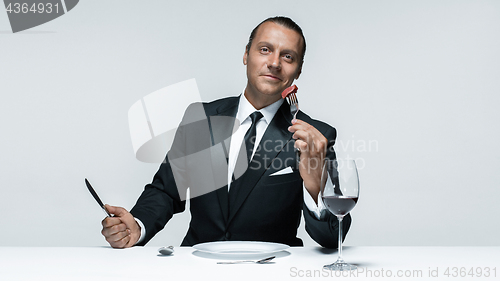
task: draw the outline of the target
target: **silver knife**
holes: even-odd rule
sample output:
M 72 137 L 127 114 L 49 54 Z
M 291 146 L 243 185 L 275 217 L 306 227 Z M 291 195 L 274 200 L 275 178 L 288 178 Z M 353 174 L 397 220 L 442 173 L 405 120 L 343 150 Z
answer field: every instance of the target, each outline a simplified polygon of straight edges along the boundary
M 107 217 L 112 217 L 112 216 L 106 209 L 103 203 L 100 199 L 99 197 L 87 179 L 85 177 L 85 182 L 88 189 L 91 194 L 97 202 L 99 205 L 104 211 L 106 213 Z

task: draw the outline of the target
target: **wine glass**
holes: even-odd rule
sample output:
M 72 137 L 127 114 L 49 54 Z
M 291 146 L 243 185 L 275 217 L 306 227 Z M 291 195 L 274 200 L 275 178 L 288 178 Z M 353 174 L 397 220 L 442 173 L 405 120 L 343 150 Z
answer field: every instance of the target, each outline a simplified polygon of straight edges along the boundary
M 338 227 L 339 231 L 338 238 L 338 258 L 336 262 L 332 264 L 323 266 L 326 269 L 337 271 L 345 271 L 354 270 L 358 267 L 344 262 L 342 255 L 342 220 L 354 207 L 358 201 L 359 191 L 359 182 L 355 160 L 333 160 L 325 159 L 322 172 L 321 187 L 320 194 L 324 205 L 330 212 L 336 216 L 339 222 Z

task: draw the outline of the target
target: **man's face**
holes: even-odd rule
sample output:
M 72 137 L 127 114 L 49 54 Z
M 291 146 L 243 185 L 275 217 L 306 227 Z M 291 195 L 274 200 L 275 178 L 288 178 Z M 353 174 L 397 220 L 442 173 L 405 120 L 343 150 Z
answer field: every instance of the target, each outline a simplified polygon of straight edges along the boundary
M 243 61 L 247 68 L 247 77 L 248 81 L 246 91 L 247 98 L 262 101 L 275 101 L 279 99 L 283 90 L 290 86 L 299 76 L 301 71 L 301 63 L 302 37 L 297 32 L 272 22 L 265 22 L 259 27 L 249 50 L 244 55 Z

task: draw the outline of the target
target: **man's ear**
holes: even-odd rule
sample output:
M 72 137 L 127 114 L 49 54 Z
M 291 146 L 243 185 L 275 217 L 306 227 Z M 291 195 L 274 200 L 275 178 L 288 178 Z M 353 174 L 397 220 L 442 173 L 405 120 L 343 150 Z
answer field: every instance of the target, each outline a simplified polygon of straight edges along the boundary
M 246 65 L 247 65 L 247 59 L 248 53 L 246 50 L 243 57 L 243 64 Z

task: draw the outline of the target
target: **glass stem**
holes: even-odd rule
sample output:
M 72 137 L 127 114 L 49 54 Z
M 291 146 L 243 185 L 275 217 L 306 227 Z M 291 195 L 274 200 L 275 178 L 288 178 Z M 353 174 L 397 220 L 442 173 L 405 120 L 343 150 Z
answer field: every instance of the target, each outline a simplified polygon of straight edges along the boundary
M 337 262 L 343 262 L 342 255 L 342 224 L 343 216 L 337 216 L 339 224 L 338 222 L 338 226 L 339 231 L 338 238 L 338 258 Z

